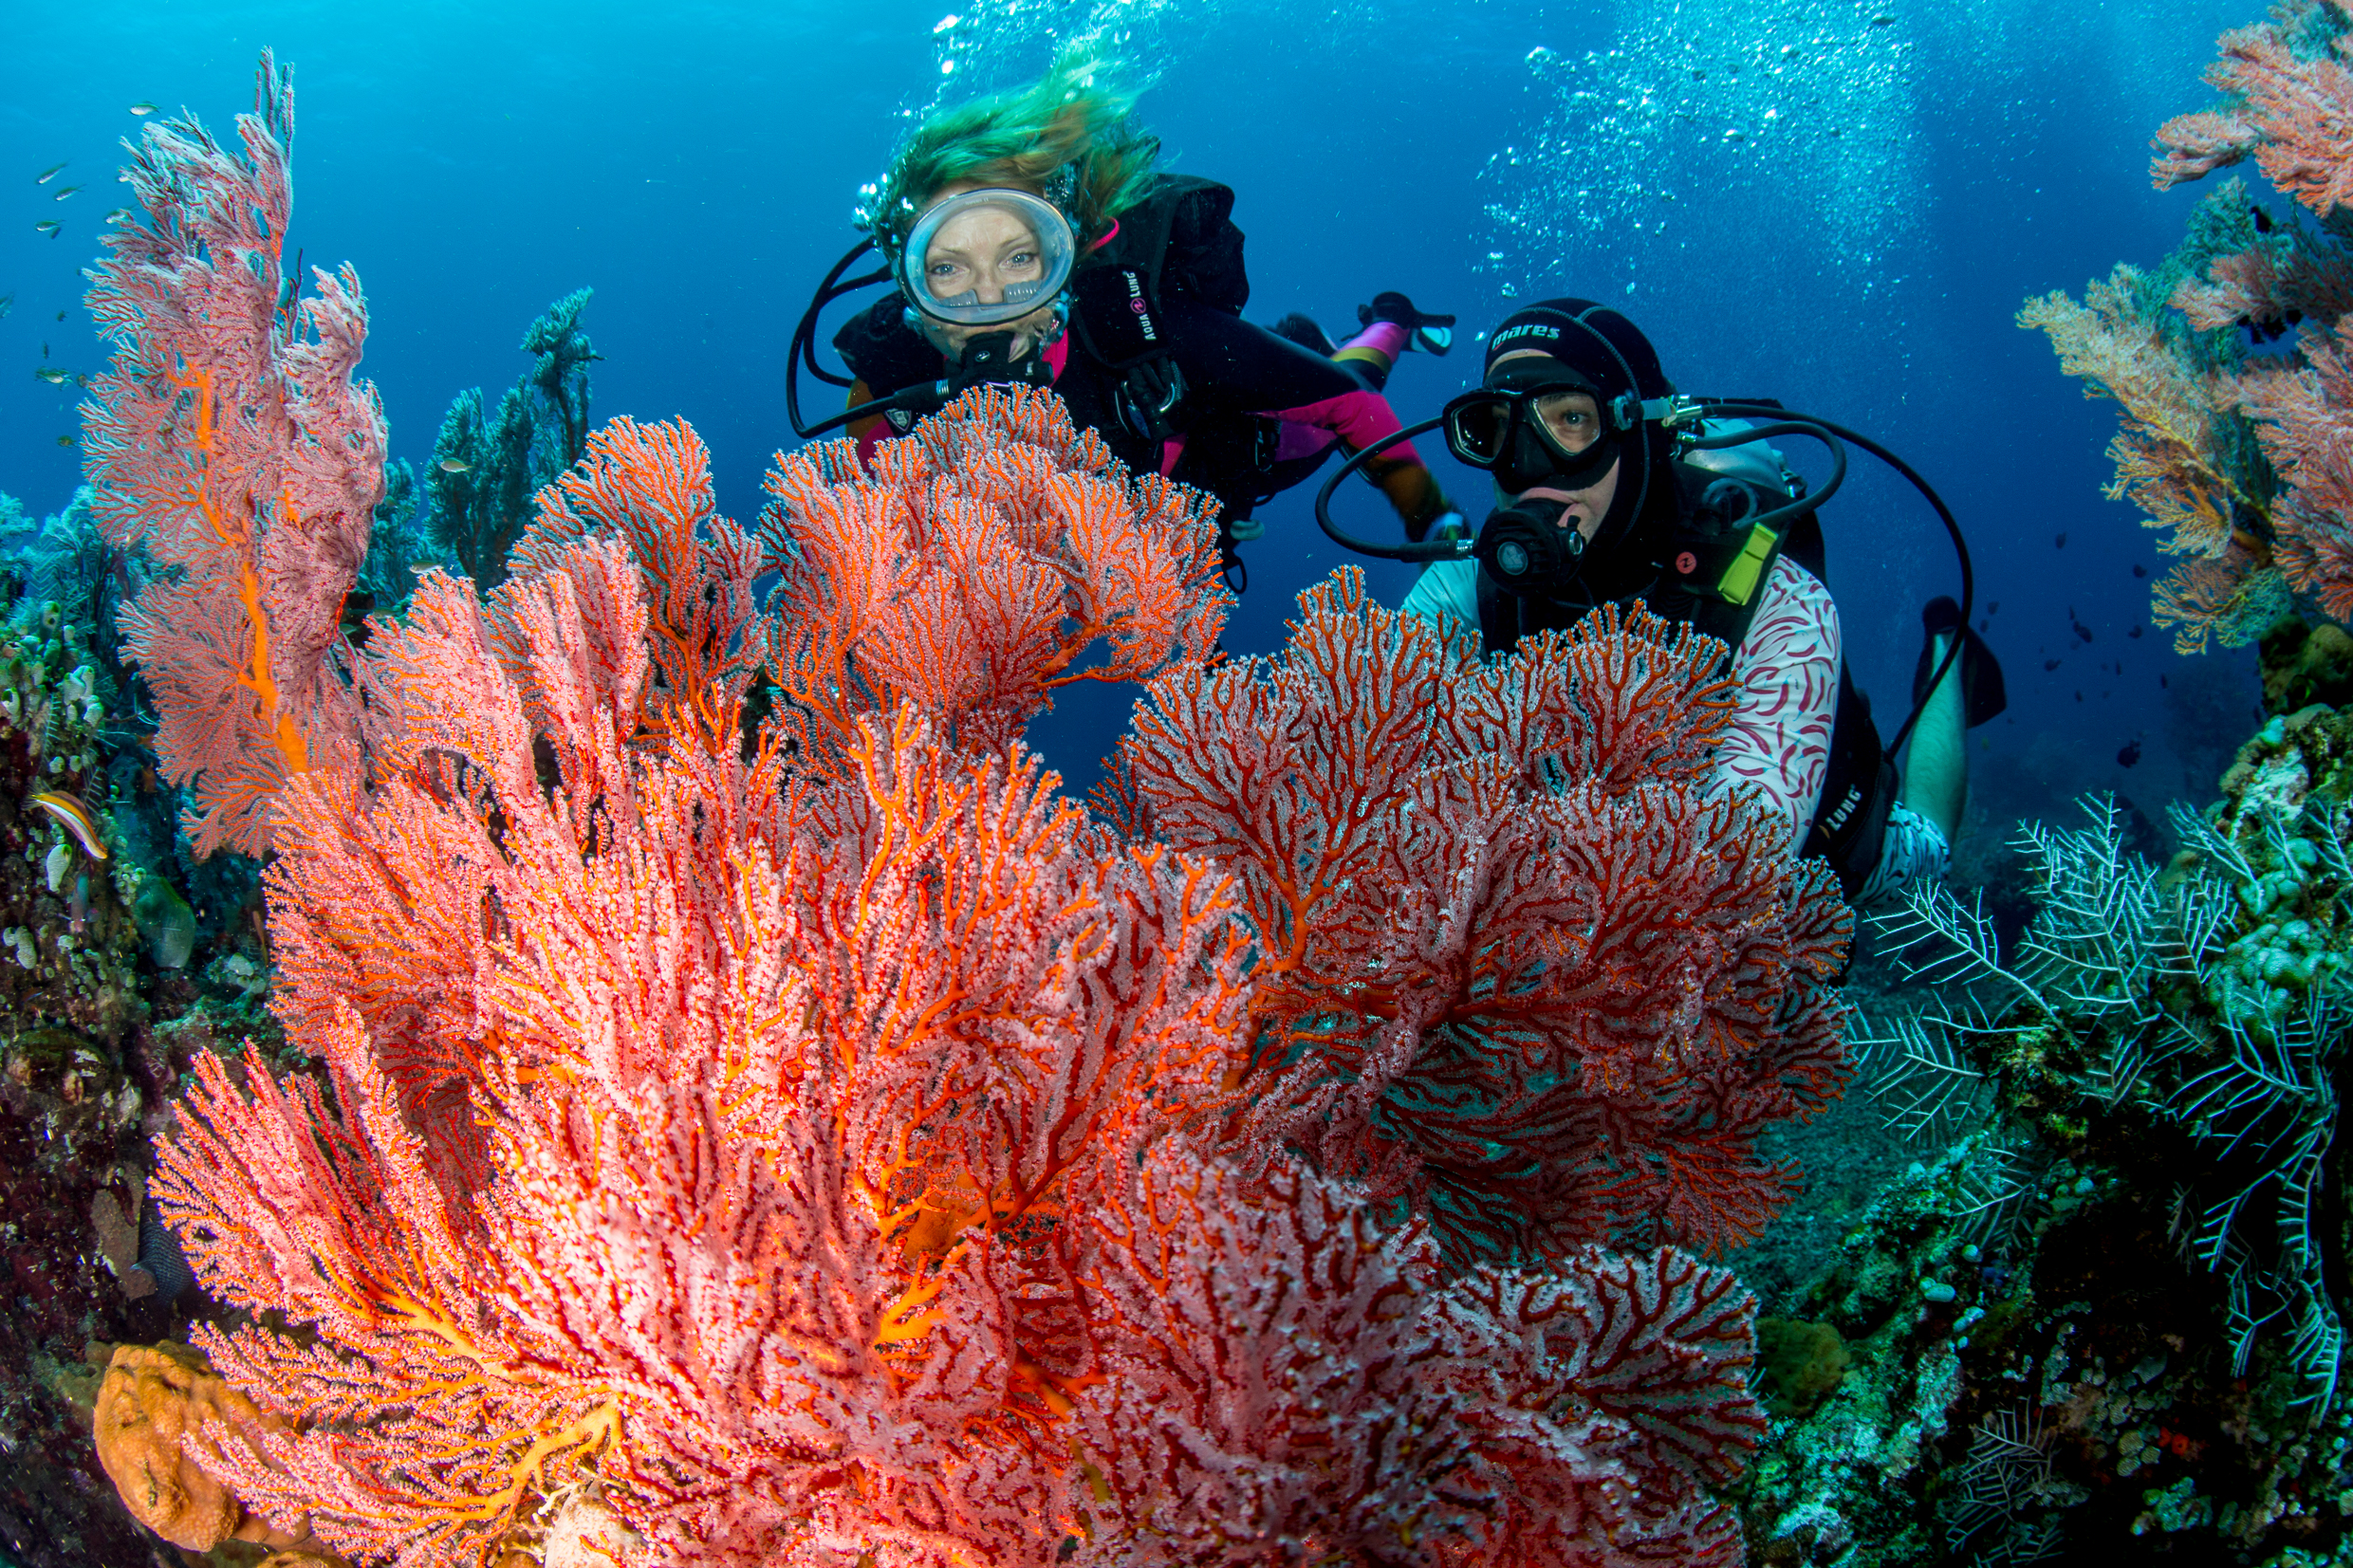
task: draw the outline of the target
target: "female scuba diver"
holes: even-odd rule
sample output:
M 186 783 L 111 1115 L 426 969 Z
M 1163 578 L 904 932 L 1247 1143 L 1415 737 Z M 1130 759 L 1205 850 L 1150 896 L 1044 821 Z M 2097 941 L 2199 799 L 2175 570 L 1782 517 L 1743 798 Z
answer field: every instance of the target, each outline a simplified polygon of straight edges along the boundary
M 1850 902 L 1865 908 L 1893 899 L 1910 882 L 1944 876 L 1966 803 L 1966 729 L 1997 715 L 2005 702 L 1999 667 L 1952 599 L 1937 598 L 1924 611 L 1927 639 L 1916 676 L 1909 752 L 1900 784 L 1843 660 L 1841 620 L 1827 587 L 1817 508 L 1844 478 L 1843 441 L 1862 446 L 1914 480 L 1953 526 L 1941 501 L 1900 460 L 1856 433 L 1776 406 L 1678 398 L 1647 338 L 1617 309 L 1586 300 L 1558 298 L 1510 315 L 1489 340 L 1482 388 L 1452 399 L 1441 417 L 1450 452 L 1493 475 L 1497 506 L 1467 554 L 1429 564 L 1402 607 L 1495 653 L 1544 628 L 1566 626 L 1603 604 L 1644 600 L 1653 611 L 1725 641 L 1739 689 L 1732 727 L 1716 753 L 1720 778 L 1751 785 L 1786 821 L 1792 849 L 1829 859 Z M 1830 480 L 1811 496 L 1762 439 L 1784 434 L 1824 440 L 1837 463 Z M 1763 415 L 1761 428 L 1720 415 Z
M 1333 358 L 1239 319 L 1249 289 L 1227 186 L 1156 170 L 1158 143 L 1137 124 L 1130 98 L 1105 85 L 1109 72 L 1084 52 L 1068 52 L 1030 89 L 964 104 L 931 119 L 907 140 L 859 212 L 897 290 L 849 320 L 832 340 L 850 373 L 848 425 L 865 452 L 969 386 L 991 381 L 1050 385 L 1124 464 L 1206 489 L 1220 501 L 1230 573 L 1234 541 L 1254 538 L 1253 507 L 1314 470 L 1331 451 L 1379 447 L 1400 428 L 1379 388 L 1396 356 L 1411 348 L 1444 353 L 1453 318 L 1422 315 L 1402 294 L 1384 293 L 1362 312 L 1366 329 Z M 1411 445 L 1396 444 L 1363 465 L 1416 540 L 1454 511 Z M 795 342 L 805 354 L 816 309 L 838 293 L 829 278 Z

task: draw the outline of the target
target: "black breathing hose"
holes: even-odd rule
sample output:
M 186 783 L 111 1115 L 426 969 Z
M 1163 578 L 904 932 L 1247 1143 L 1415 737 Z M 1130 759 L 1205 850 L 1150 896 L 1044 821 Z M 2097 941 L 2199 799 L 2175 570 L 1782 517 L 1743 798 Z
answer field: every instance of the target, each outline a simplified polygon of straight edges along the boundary
M 818 364 L 814 349 L 817 320 L 825 306 L 849 294 L 890 280 L 891 268 L 885 267 L 843 282 L 843 274 L 862 256 L 875 248 L 873 240 L 863 238 L 839 260 L 821 282 L 794 331 L 787 353 L 786 395 L 788 418 L 800 439 L 807 439 L 880 409 L 870 405 L 809 424 L 804 423 L 799 407 L 797 378 L 803 363 L 814 377 L 831 385 L 848 388 L 855 378 L 839 375 Z
M 1957 659 L 1973 608 L 1973 568 L 1964 537 L 1953 513 L 1933 487 L 1904 460 L 1869 437 L 1827 420 L 1806 415 L 1807 419 L 1879 458 L 1913 485 L 1932 506 L 1947 531 L 1955 553 L 1960 579 L 1959 623 L 1949 647 L 1904 722 L 1882 748 L 1891 757 L 1900 749 L 1923 712 L 1929 696 L 1933 694 Z M 1743 403 L 1710 403 L 1707 410 L 1746 416 L 1784 417 L 1787 412 L 1769 405 Z
M 1350 455 L 1321 488 L 1313 503 L 1316 519 L 1325 533 L 1343 548 L 1371 558 L 1415 563 L 1465 559 L 1471 555 L 1473 542 L 1468 538 L 1454 538 L 1391 545 L 1375 544 L 1347 534 L 1331 519 L 1329 503 L 1340 485 L 1381 451 L 1438 426 L 1445 417 L 1440 415 L 1405 428 L 1375 445 L 1368 446 Z

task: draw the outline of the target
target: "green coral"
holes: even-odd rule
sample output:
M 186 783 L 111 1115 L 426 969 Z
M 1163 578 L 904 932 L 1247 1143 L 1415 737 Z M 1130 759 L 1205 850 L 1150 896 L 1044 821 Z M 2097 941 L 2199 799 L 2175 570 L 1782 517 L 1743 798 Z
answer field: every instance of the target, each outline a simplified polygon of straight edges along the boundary
M 430 498 L 430 537 L 482 591 L 505 579 L 507 553 L 533 516 L 533 497 L 585 452 L 591 393 L 588 365 L 599 358 L 578 322 L 593 291 L 584 287 L 555 303 L 527 329 L 521 347 L 535 357 L 531 367 L 502 397 L 492 416 L 478 387 L 460 394 L 446 413 L 425 477 Z
M 1985 912 L 1926 888 L 1887 927 L 1903 963 L 1934 988 L 1854 1033 L 1865 1088 L 1890 1121 L 1928 1152 L 1909 1181 L 1882 1195 L 1834 1271 L 1783 1312 L 1836 1326 L 1855 1367 L 1813 1414 L 1777 1426 L 1763 1477 L 1782 1487 L 1751 1509 L 1751 1545 L 1770 1546 L 1803 1483 L 1867 1540 L 1936 1540 L 1957 1559 L 2018 1559 L 2098 1528 L 2179 1536 L 2182 1549 L 2288 1562 L 2342 1526 L 2353 1495 L 2353 1401 L 2344 1398 L 2342 1308 L 2328 1259 L 2353 1254 L 2353 1153 L 2339 1136 L 2337 1095 L 2353 987 L 2353 717 L 2318 707 L 2273 719 L 2242 748 L 2211 809 L 2175 813 L 2184 850 L 2161 870 L 2128 851 L 2122 815 L 2100 802 L 2084 828 L 2029 828 L 2021 838 L 2034 915 L 2006 943 Z M 1878 1491 L 1838 1488 L 1838 1456 L 1863 1460 L 1842 1409 L 1930 1433 L 1921 1388 L 1904 1379 L 1949 1354 L 1963 1370 L 1936 1439 L 1907 1470 L 1877 1469 Z

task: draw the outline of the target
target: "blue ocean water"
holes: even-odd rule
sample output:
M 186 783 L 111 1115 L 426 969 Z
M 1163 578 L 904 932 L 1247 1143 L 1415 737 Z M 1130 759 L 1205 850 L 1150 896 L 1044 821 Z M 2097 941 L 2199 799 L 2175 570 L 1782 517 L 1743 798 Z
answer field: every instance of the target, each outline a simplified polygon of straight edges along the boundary
M 1906 456 L 1951 502 L 1976 560 L 1975 616 L 2009 672 L 2010 710 L 1969 737 L 1973 800 L 1955 885 L 2018 897 L 2015 864 L 1989 854 L 2022 819 L 2072 820 L 2079 796 L 2109 790 L 2156 823 L 2173 801 L 2202 804 L 2263 710 L 2251 650 L 2181 656 L 2148 610 L 2168 561 L 2130 506 L 2103 498 L 2115 419 L 2014 317 L 2024 300 L 2164 256 L 2204 189 L 2153 190 L 2148 137 L 2167 118 L 2206 105 L 2215 34 L 2256 19 L 2258 0 L 2119 0 L 2059 9 L 2013 0 L 957 0 L 676 4 L 121 0 L 78 8 L 16 0 L 0 22 L 0 491 L 58 513 L 82 479 L 76 386 L 106 360 L 81 302 L 138 104 L 194 113 L 226 135 L 266 46 L 295 71 L 294 249 L 311 266 L 354 265 L 372 310 L 364 374 L 383 395 L 394 455 L 423 469 L 453 396 L 513 383 L 524 327 L 555 299 L 590 286 L 596 418 L 690 419 L 713 452 L 722 509 L 749 522 L 772 453 L 794 443 L 785 408 L 786 348 L 815 283 L 856 239 L 851 212 L 906 129 L 945 101 L 1033 80 L 1064 44 L 1091 37 L 1153 83 L 1141 105 L 1174 169 L 1230 182 L 1248 244 L 1254 322 L 1306 311 L 1340 338 L 1381 289 L 1460 316 L 1456 352 L 1399 364 L 1389 400 L 1414 422 L 1477 379 L 1483 330 L 1522 303 L 1560 293 L 1610 301 L 1645 326 L 1683 391 L 1776 399 L 1864 431 Z M 1801 1156 L 1813 1184 L 1736 1266 L 1774 1310 L 1818 1315 L 1759 1340 L 1761 1365 L 1838 1316 L 1876 1397 L 1921 1368 L 1918 1404 L 1824 1423 L 1823 1474 L 1880 1474 L 1892 1509 L 1954 1522 L 1942 1560 L 1992 1562 L 2066 1506 L 2033 1440 L 2009 1444 L 2034 1485 L 1976 1463 L 1983 1441 L 2069 1409 L 2079 1436 L 2102 1420 L 2100 1491 L 2070 1527 L 2081 1542 L 2218 1540 L 2236 1524 L 2191 1515 L 2190 1471 L 2211 1442 L 2222 1496 L 2269 1451 L 2219 1355 L 2221 1277 L 2176 1255 L 2226 1186 L 2157 1141 L 2117 1159 L 2054 1111 L 2032 1135 L 2000 1120 L 1903 1145 L 1862 1092 L 1768 1153 Z M 111 1123 L 87 1159 L 45 1132 L 35 1225 L 29 1116 L 9 1100 L 20 1051 L 0 1077 L 2 1352 L 37 1341 L 46 1360 L 0 1363 L 0 1563 L 120 1560 L 62 1539 L 89 1510 L 19 1480 L 83 1447 L 64 1411 L 98 1373 L 61 1365 L 102 1334 L 157 1340 L 195 1319 L 159 1246 L 130 1254 L 162 1290 L 132 1300 L 86 1256 L 91 1192 L 127 1190 Z M 1906 710 L 1924 600 L 1959 589 L 1953 551 L 1921 498 L 1859 452 L 1845 490 L 1823 515 L 1850 663 L 1890 730 Z M 164 1125 L 176 1064 L 256 1018 L 269 980 L 249 876 L 219 859 L 168 896 L 181 952 L 137 971 L 159 1021 L 119 1028 L 120 1080 L 155 1090 L 124 1147 Z M 1228 648 L 1277 649 L 1297 593 L 1350 560 L 1315 528 L 1306 487 L 1268 506 Z M 1030 737 L 1083 789 L 1125 722 L 1134 688 L 1076 686 Z M 2343 1061 L 2312 968 L 2276 886 L 2234 964 L 2303 968 L 2311 1061 Z M 2051 1225 L 2023 1243 L 1992 1240 L 2024 1177 L 1907 1253 L 1930 1180 L 1969 1196 L 2004 1188 L 2017 1160 Z M 1876 1239 L 1882 1300 L 1857 1309 L 1800 1291 Z M 122 858 L 165 862 L 157 807 L 131 799 L 137 756 L 118 775 Z M 102 1291 L 104 1324 L 26 1264 L 37 1241 Z M 1449 492 L 1476 518 L 1489 482 L 1423 439 Z M 1994 1490 L 2038 1518 L 1981 1535 L 1969 1511 Z M 1343 515 L 1363 535 L 1394 534 L 1379 497 L 1352 487 Z M 1754 1494 L 1811 1504 L 1807 1480 L 1758 1463 Z M 1374 591 L 1396 603 L 1413 568 L 1370 562 Z M 1881 1439 L 1915 1455 L 1872 1473 L 1851 1459 Z M 0 961 L 34 969 L 29 928 L 0 936 Z M 4 1028 L 54 1052 L 65 1032 L 21 1017 Z M 1866 961 L 1852 994 L 1869 1007 L 1895 990 Z M 2339 1462 L 2315 1459 L 2341 1517 L 2353 1518 Z M 1793 1503 L 1774 1544 L 1813 1529 Z M 2164 1373 L 2177 1407 L 2135 1393 Z M 2342 1162 L 2321 1217 L 2343 1221 Z M 75 1484 L 111 1508 L 83 1456 Z M 2353 1440 L 2340 1399 L 2332 1454 Z
M 2061 9 L 2009 1 L 1531 4 L 1233 4 L 1216 0 L 875 0 L 867 5 L 203 4 L 128 0 L 100 7 L 11 6 L 0 63 L 0 486 L 38 513 L 62 509 L 78 479 L 76 389 L 37 380 L 42 364 L 88 373 L 103 361 L 79 301 L 135 101 L 192 109 L 225 133 L 266 45 L 297 69 L 294 245 L 310 264 L 357 266 L 373 313 L 364 372 L 383 392 L 395 453 L 421 463 L 452 395 L 513 380 L 521 328 L 554 297 L 591 284 L 597 415 L 690 418 L 714 450 L 723 507 L 749 519 L 769 454 L 791 440 L 781 396 L 787 341 L 813 282 L 852 240 L 851 207 L 914 114 L 964 93 L 1032 78 L 1063 39 L 1100 35 L 1157 80 L 1143 105 L 1174 165 L 1235 186 L 1259 321 L 1302 309 L 1343 334 L 1359 303 L 1388 287 L 1462 316 L 1466 339 L 1521 301 L 1566 291 L 1619 303 L 1648 329 L 1684 389 L 1772 397 L 1865 430 L 1908 456 L 1951 500 L 1976 553 L 1979 605 L 2010 674 L 2011 712 L 1977 737 L 1978 792 L 1993 822 L 2104 787 L 2146 802 L 2202 797 L 2257 708 L 2249 655 L 2184 660 L 2145 625 L 2155 539 L 2100 492 L 2113 421 L 2011 318 L 2023 298 L 2164 254 L 2197 192 L 2154 193 L 2145 175 L 2149 132 L 2211 97 L 2197 78 L 2220 28 L 2254 19 L 2244 0 L 2129 0 Z M 1825 518 L 1854 666 L 1891 729 L 1907 697 L 1921 600 L 1955 584 L 1953 559 L 1929 511 L 1867 462 Z M 1277 646 L 1293 594 L 1343 559 L 1313 526 L 1304 489 L 1271 506 L 1230 647 Z M 1079 781 L 1124 718 L 1127 692 L 1097 690 L 1039 723 L 1038 742 Z M 1420 418 L 1478 375 L 1474 342 L 1442 361 L 1409 358 L 1390 384 L 1400 415 Z M 1480 479 L 1425 444 L 1454 496 L 1481 512 Z M 61 208 L 34 176 L 61 160 L 84 190 Z M 1373 582 L 1394 601 L 1411 568 L 1373 563 Z M 1350 498 L 1367 530 L 1389 526 L 1369 491 Z

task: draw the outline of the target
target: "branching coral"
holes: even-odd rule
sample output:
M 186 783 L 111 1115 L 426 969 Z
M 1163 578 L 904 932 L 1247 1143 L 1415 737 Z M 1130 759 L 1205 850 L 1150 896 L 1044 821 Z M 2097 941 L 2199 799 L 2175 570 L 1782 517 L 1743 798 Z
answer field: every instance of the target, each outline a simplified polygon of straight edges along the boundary
M 2202 650 L 2211 635 L 2235 645 L 2253 640 L 2303 594 L 2327 618 L 2353 618 L 2353 374 L 2345 360 L 2353 321 L 2353 247 L 2340 209 L 2353 191 L 2353 140 L 2344 130 L 2353 103 L 2344 0 L 2290 0 L 2263 24 L 2227 33 L 2207 80 L 2225 95 L 2219 110 L 2176 118 L 2158 132 L 2153 177 L 2162 189 L 2249 159 L 2315 221 L 2277 220 L 2250 205 L 2234 180 L 2202 204 L 2158 287 L 2125 267 L 2078 306 L 2058 293 L 2029 303 L 2020 322 L 2050 332 L 2066 371 L 2122 405 L 2124 426 L 2110 450 L 2119 474 L 2111 491 L 2140 505 L 2150 526 L 2172 529 L 2165 548 L 2195 555 L 2158 590 L 2157 623 L 2174 626 L 2182 652 Z M 2258 341 L 2294 333 L 2287 354 L 2248 355 L 2241 330 Z
M 2281 1356 L 2299 1385 L 2295 1402 L 2325 1412 L 2336 1396 L 2344 1330 L 2321 1264 L 2316 1218 L 2337 1112 L 2330 1067 L 2343 1049 L 2339 992 L 2344 960 L 2321 928 L 2348 886 L 2334 809 L 2319 800 L 2300 811 L 2256 795 L 2239 812 L 2214 821 L 2183 808 L 2175 815 L 2196 866 L 2166 877 L 2124 848 L 2114 803 L 2095 804 L 2088 829 L 2028 829 L 2021 840 L 2039 909 L 2012 960 L 1998 951 L 1990 924 L 1941 890 L 1918 892 L 1888 926 L 1921 976 L 1977 992 L 1972 1003 L 1913 1022 L 1905 1069 L 1890 1074 L 1899 1110 L 1932 1099 L 1939 1074 L 1966 1075 L 1974 1061 L 2031 1060 L 2080 1103 L 2177 1128 L 2204 1162 L 2202 1209 L 2187 1233 L 2196 1260 L 2227 1278 L 2233 1375 L 2247 1375 L 2261 1330 L 2286 1334 Z
M 964 745 L 983 748 L 1006 745 L 1061 687 L 1082 680 L 1135 680 L 1175 656 L 1204 657 L 1214 647 L 1232 600 L 1218 583 L 1214 501 L 1196 491 L 1119 470 L 1095 432 L 1076 430 L 1059 399 L 986 387 L 966 395 L 909 437 L 883 446 L 873 476 L 860 468 L 854 442 L 837 441 L 776 458 L 762 530 L 785 573 L 776 608 L 787 642 L 775 663 L 787 737 L 804 767 L 841 754 L 861 717 L 917 701 Z M 1079 660 L 1099 640 L 1108 656 L 1092 666 Z
M 1343 954 L 1379 908 L 1336 883 L 1298 906 L 1308 963 L 1269 946 L 1268 869 L 1186 847 L 1174 795 L 1151 804 L 1175 838 L 1118 837 L 1064 796 L 1012 732 L 1099 642 L 1121 674 L 1153 674 L 1158 738 L 1130 754 L 1134 809 L 1173 759 L 1190 692 L 1257 701 L 1275 668 L 1201 669 L 1225 604 L 1200 502 L 1102 464 L 1048 395 L 974 393 L 855 475 L 839 448 L 781 461 L 763 547 L 713 512 L 703 450 L 684 425 L 610 426 L 555 488 L 486 604 L 462 581 L 428 573 L 405 622 L 375 621 L 353 675 L 368 701 L 368 769 L 294 778 L 269 886 L 287 1032 L 325 1062 L 327 1087 L 205 1061 L 155 1188 L 213 1292 L 268 1321 L 204 1337 L 215 1366 L 286 1427 L 196 1456 L 253 1508 L 357 1554 L 422 1564 L 528 1539 L 559 1500 L 596 1494 L 630 1559 L 829 1564 L 1737 1561 L 1738 1530 L 1708 1490 L 1734 1480 L 1763 1424 L 1746 1390 L 1752 1302 L 1728 1273 L 1650 1239 L 1624 1257 L 1580 1239 L 1726 1235 L 1769 1203 L 1781 1179 L 1743 1140 L 1838 1086 L 1837 1009 L 1825 987 L 1844 918 L 1826 882 L 1746 850 L 1749 804 L 1703 800 L 1695 781 L 1717 710 L 1712 648 L 1642 621 L 1541 643 L 1441 705 L 1447 751 L 1369 752 L 1332 686 L 1283 744 L 1332 750 L 1315 790 L 1364 759 L 1390 770 L 1344 834 L 1366 873 L 1429 857 L 1401 896 L 1418 923 L 1393 982 L 1355 990 Z M 1295 1145 L 1378 1169 L 1383 1140 L 1483 1179 L 1547 1245 L 1502 1260 L 1423 1179 L 1381 1187 L 1299 1159 Z M 1318 659 L 1364 670 L 1408 636 L 1348 579 L 1317 594 L 1281 678 L 1304 701 Z M 1491 1092 L 1535 1095 L 1574 1198 L 1464 1152 L 1482 1127 L 1526 1135 Z M 1240 778 L 1262 744 L 1202 712 L 1190 753 L 1211 777 Z M 1408 1072 L 1393 1133 L 1361 1042 L 1377 1038 Z M 1528 1064 L 1498 1078 L 1462 1063 L 1477 1041 L 1508 1042 Z M 745 719 L 761 655 L 778 705 Z M 775 569 L 787 620 L 749 596 Z M 1382 1032 L 1415 1011 L 1430 1049 Z
M 470 580 L 486 591 L 504 579 L 509 552 L 531 522 L 534 496 L 585 453 L 591 397 L 588 364 L 600 359 L 578 322 L 593 292 L 584 287 L 552 304 L 527 330 L 520 347 L 535 357 L 531 367 L 502 396 L 494 414 L 487 414 L 479 387 L 459 394 L 445 415 L 425 476 L 430 506 L 427 526 L 435 543 Z
M 2109 397 L 2119 404 L 2123 425 L 2108 449 L 2117 474 L 2107 492 L 2112 499 L 2128 499 L 2143 512 L 2145 526 L 2173 530 L 2167 548 L 2217 556 L 2228 546 L 2237 512 L 2254 502 L 2228 428 L 2228 401 L 2213 370 L 2186 361 L 2161 322 L 2145 314 L 2143 276 L 2130 266 L 2121 266 L 2107 281 L 2091 283 L 2081 304 L 2058 292 L 2029 302 L 2018 323 L 2048 334 L 2066 374 L 2084 379 L 2087 396 Z
M 1181 668 L 1155 683 L 1104 798 L 1131 832 L 1158 838 L 1233 871 L 1260 950 L 1252 1070 L 1259 1136 L 1308 1150 L 1319 1166 L 1436 1213 L 1447 1248 L 1457 1256 L 1557 1253 L 1587 1242 L 1669 1240 L 1714 1250 L 1751 1236 L 1784 1199 L 1793 1174 L 1755 1155 L 1753 1134 L 1768 1122 L 1809 1116 L 1843 1087 L 1842 1012 L 1831 985 L 1846 942 L 1846 910 L 1819 866 L 1792 871 L 1741 801 L 1709 794 L 1708 760 L 1730 709 L 1712 644 L 1644 614 L 1603 614 L 1487 665 L 1448 650 L 1423 624 L 1374 606 L 1350 574 L 1304 597 L 1290 647 L 1278 658 Z
M 298 302 L 280 262 L 291 203 L 287 157 L 292 131 L 291 84 L 265 53 L 254 114 L 239 117 L 240 157 L 191 119 L 150 121 L 126 174 L 145 218 L 114 226 L 87 303 L 119 352 L 84 407 L 84 446 L 100 520 L 116 544 L 139 544 L 173 575 L 149 584 L 123 617 L 126 651 L 140 665 L 157 703 L 157 752 L 166 779 L 194 788 L 189 828 L 199 855 L 228 847 L 257 854 L 270 844 L 269 802 L 287 780 L 313 768 L 357 767 L 358 726 L 347 688 L 335 670 L 340 618 L 363 556 L 382 478 L 384 425 L 374 389 L 353 379 L 367 327 L 357 274 L 314 272 L 319 294 Z

